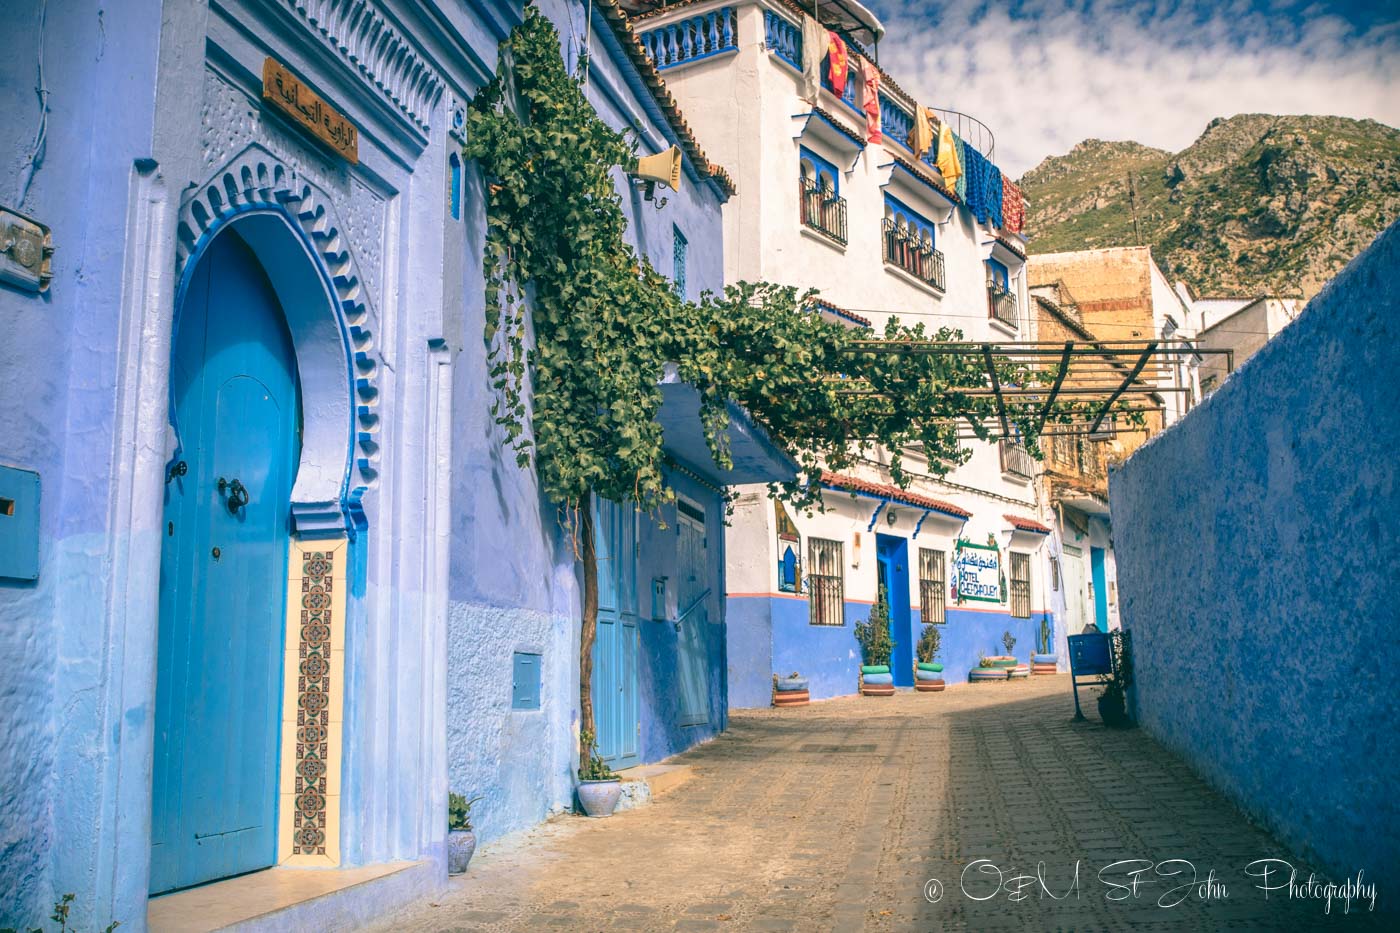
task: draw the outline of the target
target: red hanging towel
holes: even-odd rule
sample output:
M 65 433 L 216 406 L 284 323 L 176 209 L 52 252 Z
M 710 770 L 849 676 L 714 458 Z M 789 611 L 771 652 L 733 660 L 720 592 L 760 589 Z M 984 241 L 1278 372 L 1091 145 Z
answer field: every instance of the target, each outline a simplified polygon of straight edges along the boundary
M 867 143 L 883 143 L 879 98 L 880 72 L 876 64 L 862 57 L 861 64 L 864 88 L 863 99 L 863 108 L 867 117 Z
M 1003 203 L 1002 207 L 1003 219 L 1003 230 L 1019 234 L 1024 231 L 1024 201 L 1022 193 L 1018 186 L 1011 181 L 1007 175 L 1003 174 Z
M 838 98 L 843 96 L 845 92 L 849 68 L 847 46 L 843 39 L 834 31 L 828 31 L 828 75 L 832 91 Z

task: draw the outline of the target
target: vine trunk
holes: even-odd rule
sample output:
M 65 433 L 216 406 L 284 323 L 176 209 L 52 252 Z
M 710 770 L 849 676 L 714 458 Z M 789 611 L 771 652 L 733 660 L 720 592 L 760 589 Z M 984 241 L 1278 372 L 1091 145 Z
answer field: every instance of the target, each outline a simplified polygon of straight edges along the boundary
M 595 543 L 592 492 L 583 495 L 578 526 L 581 539 L 581 560 L 583 575 L 583 600 L 580 646 L 580 733 L 596 736 L 595 720 L 591 691 L 593 669 L 593 648 L 596 640 L 598 607 L 598 567 Z M 593 749 L 585 742 L 580 751 L 580 774 L 586 770 Z

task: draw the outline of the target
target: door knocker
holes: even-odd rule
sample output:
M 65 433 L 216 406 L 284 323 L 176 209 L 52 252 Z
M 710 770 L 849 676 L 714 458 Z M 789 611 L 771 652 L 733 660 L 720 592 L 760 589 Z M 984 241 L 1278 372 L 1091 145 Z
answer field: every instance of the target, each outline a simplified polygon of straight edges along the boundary
M 236 478 L 230 481 L 221 477 L 218 481 L 218 490 L 220 494 L 226 496 L 226 505 L 230 514 L 237 514 L 239 510 L 249 503 L 250 497 L 247 488 Z

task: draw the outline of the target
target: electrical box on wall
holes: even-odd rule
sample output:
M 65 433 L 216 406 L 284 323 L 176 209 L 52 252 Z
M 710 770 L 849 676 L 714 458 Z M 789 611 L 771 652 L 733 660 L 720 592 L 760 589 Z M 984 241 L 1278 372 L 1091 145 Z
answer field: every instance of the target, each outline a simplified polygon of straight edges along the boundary
M 517 652 L 513 654 L 512 677 L 512 710 L 537 710 L 541 708 L 541 655 L 535 653 Z
M 667 609 L 667 576 L 652 578 L 652 595 L 651 616 L 652 620 L 660 622 L 668 620 Z
M 40 478 L 36 472 L 0 465 L 0 579 L 37 580 L 39 565 L 39 520 Z
M 28 291 L 42 292 L 48 289 L 51 278 L 51 258 L 53 250 L 49 228 L 18 212 L 0 207 L 0 280 Z

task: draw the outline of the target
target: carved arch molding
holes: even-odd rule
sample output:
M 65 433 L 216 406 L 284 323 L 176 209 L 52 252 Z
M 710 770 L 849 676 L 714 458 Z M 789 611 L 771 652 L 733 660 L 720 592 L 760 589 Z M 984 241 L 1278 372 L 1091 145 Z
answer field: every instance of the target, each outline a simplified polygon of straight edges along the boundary
M 347 354 L 353 413 L 352 463 L 342 495 L 344 506 L 358 513 L 362 494 L 378 480 L 379 445 L 376 439 L 379 430 L 377 364 L 371 356 L 373 341 L 369 300 L 342 225 L 329 198 L 324 192 L 258 144 L 251 144 L 213 173 L 209 179 L 186 194 L 180 207 L 176 241 L 177 278 L 182 275 L 189 260 L 216 231 L 243 215 L 258 211 L 278 212 L 302 233 L 329 288 Z

